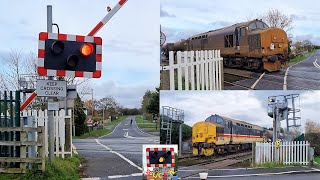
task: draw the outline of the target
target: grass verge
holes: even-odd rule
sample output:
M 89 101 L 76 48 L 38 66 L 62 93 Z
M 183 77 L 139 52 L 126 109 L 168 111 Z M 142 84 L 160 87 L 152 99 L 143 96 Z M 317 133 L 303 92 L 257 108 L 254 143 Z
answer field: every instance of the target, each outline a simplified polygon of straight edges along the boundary
M 76 136 L 72 138 L 76 139 L 80 139 L 91 138 L 97 138 L 107 134 L 111 133 L 112 131 L 108 129 L 98 129 L 100 130 L 95 130 L 88 133 L 83 134 L 80 136 Z
M 136 116 L 135 121 L 136 119 L 137 126 L 141 129 L 142 129 L 147 132 L 159 132 L 159 124 L 158 126 L 155 125 L 158 125 L 151 120 L 145 119 L 144 120 L 142 116 Z M 157 127 L 157 130 L 156 128 Z
M 300 164 L 295 164 L 287 165 L 271 162 L 270 163 L 266 163 L 258 165 L 257 166 L 257 167 L 266 168 L 282 168 L 295 166 L 299 167 L 300 166 L 304 166 Z
M 316 166 L 320 166 L 320 156 L 316 156 L 314 160 L 316 163 L 315 164 Z
M 311 51 L 307 53 L 306 53 L 302 56 L 298 56 L 294 58 L 289 61 L 291 65 L 292 62 L 293 64 L 297 63 L 306 59 L 312 54 L 318 50 L 316 49 L 315 49 Z
M 25 180 L 29 179 L 36 180 L 63 180 L 76 180 L 80 179 L 79 173 L 80 169 L 79 166 L 81 161 L 81 157 L 78 155 L 74 154 L 73 157 L 69 157 L 64 159 L 60 158 L 55 158 L 55 159 L 51 165 L 47 161 L 46 163 L 46 167 L 45 172 L 42 173 L 38 171 L 32 170 L 29 171 L 25 174 L 0 174 L 0 180 L 5 180 L 9 179 L 14 180 Z
M 127 118 L 127 116 L 122 116 L 117 119 L 110 122 L 103 124 L 106 126 L 117 125 L 118 124 Z

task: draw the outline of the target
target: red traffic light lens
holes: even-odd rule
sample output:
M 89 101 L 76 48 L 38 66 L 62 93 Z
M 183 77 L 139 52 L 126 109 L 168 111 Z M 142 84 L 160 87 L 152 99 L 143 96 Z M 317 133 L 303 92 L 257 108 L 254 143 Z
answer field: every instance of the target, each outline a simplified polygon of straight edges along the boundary
M 94 49 L 93 45 L 89 43 L 85 43 L 87 44 L 82 45 L 80 49 L 80 53 L 84 56 L 89 56 L 93 53 Z
M 58 55 L 62 53 L 64 49 L 64 43 L 60 41 L 54 41 L 56 42 L 52 43 L 51 48 L 51 50 L 54 55 Z

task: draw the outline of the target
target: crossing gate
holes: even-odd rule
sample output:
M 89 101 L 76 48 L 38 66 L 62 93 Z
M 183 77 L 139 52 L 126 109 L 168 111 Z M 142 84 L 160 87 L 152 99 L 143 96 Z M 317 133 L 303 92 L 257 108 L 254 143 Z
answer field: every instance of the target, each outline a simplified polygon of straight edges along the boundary
M 301 165 L 309 165 L 310 156 L 309 158 L 310 145 L 308 141 L 283 141 L 285 142 L 280 142 L 279 146 L 272 142 L 267 143 L 263 143 L 257 142 L 254 149 L 255 164 L 260 164 L 269 163 L 273 162 L 286 165 L 300 164 Z
M 54 116 L 53 118 L 55 126 L 54 127 L 54 135 L 55 145 L 54 152 L 57 157 L 60 157 L 65 158 L 66 155 L 71 156 L 72 156 L 72 122 L 71 124 L 72 111 L 68 109 L 67 113 L 63 109 L 59 111 L 54 111 Z M 45 144 L 44 142 L 45 155 L 47 156 L 49 155 L 48 136 L 48 114 L 47 110 L 41 111 L 43 110 L 30 110 L 26 111 L 22 111 L 23 117 L 32 117 L 34 123 L 44 127 L 44 134 Z
M 34 127 L 25 127 L 24 119 L 20 117 L 20 91 L 15 92 L 13 98 L 13 92 L 8 92 L 0 93 L 0 112 L 1 116 L 0 121 L 0 173 L 25 173 L 28 166 L 43 171 L 45 170 L 45 166 L 44 131 L 44 126 L 38 125 L 38 124 Z M 37 149 L 37 153 L 31 153 L 31 149 Z M 35 138 L 31 137 L 37 132 L 37 137 Z
M 223 90 L 223 59 L 220 55 L 220 50 L 206 50 L 204 51 L 183 51 L 185 52 L 177 51 L 176 54 L 172 51 L 169 52 L 169 66 L 163 66 L 162 69 L 164 71 L 169 70 L 170 86 L 170 90 Z

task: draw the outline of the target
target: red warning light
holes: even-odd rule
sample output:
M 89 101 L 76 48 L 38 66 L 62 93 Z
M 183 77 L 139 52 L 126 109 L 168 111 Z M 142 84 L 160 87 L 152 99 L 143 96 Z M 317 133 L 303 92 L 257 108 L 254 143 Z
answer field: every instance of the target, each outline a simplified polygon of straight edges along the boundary
M 82 45 L 80 49 L 80 53 L 84 56 L 89 56 L 93 53 L 94 49 L 93 45 L 89 43 L 85 43 L 87 44 Z

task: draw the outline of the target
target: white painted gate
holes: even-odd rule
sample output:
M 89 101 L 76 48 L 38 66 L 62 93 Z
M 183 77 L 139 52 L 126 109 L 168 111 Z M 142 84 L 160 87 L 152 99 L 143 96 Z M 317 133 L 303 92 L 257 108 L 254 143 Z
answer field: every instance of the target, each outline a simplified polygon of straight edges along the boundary
M 55 125 L 54 129 L 55 135 L 55 154 L 58 158 L 60 155 L 63 159 L 64 158 L 66 154 L 72 155 L 72 132 L 71 123 L 70 126 L 70 130 L 69 128 L 70 133 L 70 137 L 66 137 L 66 130 L 65 119 L 67 118 L 71 119 L 71 115 L 72 111 L 70 109 L 67 114 L 66 116 L 65 111 L 66 110 L 62 110 L 58 111 L 54 111 L 54 119 Z M 48 128 L 47 123 L 48 125 L 48 119 L 47 110 L 41 111 L 43 110 L 29 110 L 27 111 L 23 111 L 21 117 L 33 116 L 35 122 L 34 122 L 36 126 L 44 126 L 45 128 L 45 144 L 46 156 L 48 156 L 49 152 L 48 145 L 49 141 L 48 140 Z M 70 138 L 70 151 L 66 151 L 65 148 L 66 138 Z
M 223 90 L 223 59 L 220 55 L 220 50 L 207 50 L 205 51 L 183 51 L 185 52 L 178 51 L 176 54 L 176 59 L 173 51 L 169 51 L 169 66 L 163 66 L 162 70 L 170 70 L 170 90 Z M 175 87 L 177 83 L 178 88 Z
M 257 164 L 261 164 L 273 162 L 282 164 L 287 165 L 297 164 L 304 165 L 308 165 L 309 163 L 309 156 L 310 144 L 306 141 L 283 141 L 285 142 L 281 142 L 279 147 L 275 148 L 275 144 L 271 142 L 267 143 L 263 143 L 257 142 L 255 146 L 255 163 Z

